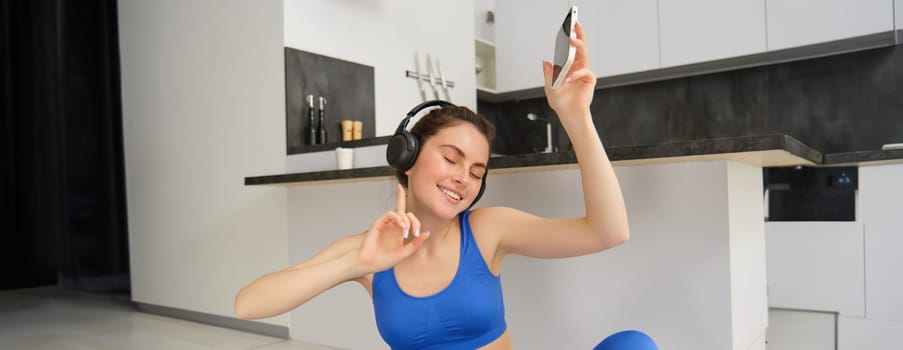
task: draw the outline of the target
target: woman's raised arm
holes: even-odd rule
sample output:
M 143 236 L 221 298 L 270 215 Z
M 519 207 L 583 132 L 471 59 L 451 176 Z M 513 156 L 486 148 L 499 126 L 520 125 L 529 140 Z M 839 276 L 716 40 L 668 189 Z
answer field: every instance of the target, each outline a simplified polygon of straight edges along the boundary
M 629 230 L 626 210 L 619 183 L 598 134 L 589 109 L 596 86 L 596 78 L 588 66 L 588 56 L 582 27 L 578 21 L 576 25 L 577 39 L 570 41 L 576 48 L 576 58 L 564 83 L 557 89 L 551 89 L 552 66 L 547 62 L 542 62 L 545 81 L 545 91 L 549 104 L 557 114 L 572 144 L 577 160 L 581 177 L 586 212 L 584 217 L 569 219 L 546 219 L 508 208 L 493 208 L 496 212 L 492 217 L 504 221 L 505 231 L 498 244 L 503 254 L 512 253 L 535 257 L 552 258 L 576 256 L 604 250 L 627 241 L 629 237 Z

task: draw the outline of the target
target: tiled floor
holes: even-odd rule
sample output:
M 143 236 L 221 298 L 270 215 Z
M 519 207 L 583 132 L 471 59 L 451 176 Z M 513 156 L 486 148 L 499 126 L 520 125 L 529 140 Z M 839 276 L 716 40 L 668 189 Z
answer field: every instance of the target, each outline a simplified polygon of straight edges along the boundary
M 198 349 L 273 350 L 332 350 L 336 348 L 271 337 L 139 312 L 131 305 L 127 298 L 79 292 L 52 287 L 44 287 L 10 291 L 0 291 L 0 349 L 6 350 L 21 349 L 36 350 L 51 349 L 114 349 L 118 350 L 141 349 L 194 350 Z M 769 310 L 770 324 L 768 349 L 834 349 L 834 323 L 832 314 L 795 312 L 787 310 Z
M 0 349 L 26 349 L 30 350 L 49 349 L 166 349 L 178 350 L 215 349 L 306 350 L 325 350 L 333 348 L 265 336 L 144 313 L 133 308 L 126 298 L 70 291 L 53 287 L 46 287 L 9 291 L 0 291 Z

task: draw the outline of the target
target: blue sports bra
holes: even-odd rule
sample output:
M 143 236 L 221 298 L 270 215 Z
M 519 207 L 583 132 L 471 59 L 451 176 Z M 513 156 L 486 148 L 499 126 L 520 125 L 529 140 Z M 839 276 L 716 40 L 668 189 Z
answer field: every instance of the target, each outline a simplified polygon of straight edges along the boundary
M 446 288 L 431 296 L 417 297 L 408 295 L 398 285 L 393 268 L 375 273 L 372 282 L 372 291 L 376 322 L 379 333 L 392 349 L 475 349 L 490 343 L 503 334 L 507 327 L 504 315 L 504 305 L 500 279 L 492 274 L 481 254 L 471 232 L 468 217 L 471 211 L 465 211 L 459 215 L 461 231 L 461 249 L 458 267 L 455 276 Z

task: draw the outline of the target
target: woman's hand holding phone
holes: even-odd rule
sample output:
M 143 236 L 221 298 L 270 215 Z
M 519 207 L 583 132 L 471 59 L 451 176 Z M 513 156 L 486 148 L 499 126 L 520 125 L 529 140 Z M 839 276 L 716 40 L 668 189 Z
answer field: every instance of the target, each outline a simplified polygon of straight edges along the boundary
M 578 21 L 574 27 L 578 38 L 570 40 L 570 44 L 576 48 L 576 53 L 569 71 L 561 73 L 566 75 L 564 81 L 558 88 L 552 88 L 553 80 L 553 67 L 551 62 L 543 61 L 543 72 L 545 80 L 545 91 L 550 107 L 556 112 L 563 124 L 567 127 L 566 119 L 589 116 L 589 106 L 592 100 L 596 84 L 596 75 L 588 68 L 588 56 L 583 28 Z

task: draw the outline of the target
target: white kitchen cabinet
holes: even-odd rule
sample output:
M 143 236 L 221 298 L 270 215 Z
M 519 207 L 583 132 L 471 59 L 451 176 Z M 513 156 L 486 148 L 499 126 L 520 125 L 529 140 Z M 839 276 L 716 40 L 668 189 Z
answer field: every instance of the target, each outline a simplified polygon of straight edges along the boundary
M 776 50 L 848 38 L 894 30 L 894 2 L 888 0 L 767 0 L 767 24 L 768 50 Z M 896 23 L 901 23 L 899 17 Z M 895 0 L 899 4 L 901 0 Z
M 837 314 L 829 312 L 781 309 L 770 309 L 767 336 L 767 350 L 825 350 L 829 349 L 836 350 L 837 326 Z
M 577 2 L 580 12 L 581 23 L 587 31 L 587 44 L 590 51 L 590 66 L 599 77 L 611 76 L 655 69 L 659 67 L 657 0 L 589 0 Z
M 898 336 L 903 332 L 903 322 L 868 319 L 864 319 L 856 317 L 848 317 L 838 316 L 837 335 L 837 350 L 885 349 L 903 349 L 903 337 Z
M 773 221 L 765 223 L 768 294 L 768 306 L 775 308 L 837 312 L 844 316 L 865 317 L 865 257 L 863 225 L 861 222 L 787 222 Z
M 654 69 L 658 67 L 658 36 L 656 6 L 656 0 L 597 0 L 573 1 L 579 8 L 578 21 L 586 28 L 587 41 L 590 57 L 590 68 L 600 77 Z M 495 9 L 496 88 L 499 93 L 539 87 L 543 86 L 543 77 L 541 71 L 541 60 L 552 60 L 554 41 L 557 29 L 568 10 L 566 2 L 501 0 L 496 0 Z
M 903 176 L 903 164 L 879 164 L 859 167 L 859 201 L 857 210 L 865 228 L 865 235 L 866 319 L 903 322 L 903 279 L 900 274 L 903 269 L 903 259 L 900 259 L 900 248 L 903 244 L 903 218 L 900 214 L 900 202 L 903 197 L 903 188 L 900 184 L 900 180 Z
M 495 47 L 494 43 L 481 39 L 478 37 L 474 39 L 475 44 L 476 84 L 478 89 L 482 89 L 488 91 L 495 91 L 496 87 L 495 60 Z
M 661 60 L 662 67 L 676 66 L 758 53 L 766 51 L 765 8 L 764 0 L 659 0 L 659 13 Z
M 541 60 L 550 60 L 553 50 L 554 31 L 566 12 L 566 7 L 563 2 L 502 0 L 497 0 L 495 10 L 495 23 L 496 91 L 501 92 L 511 91 L 542 86 Z

